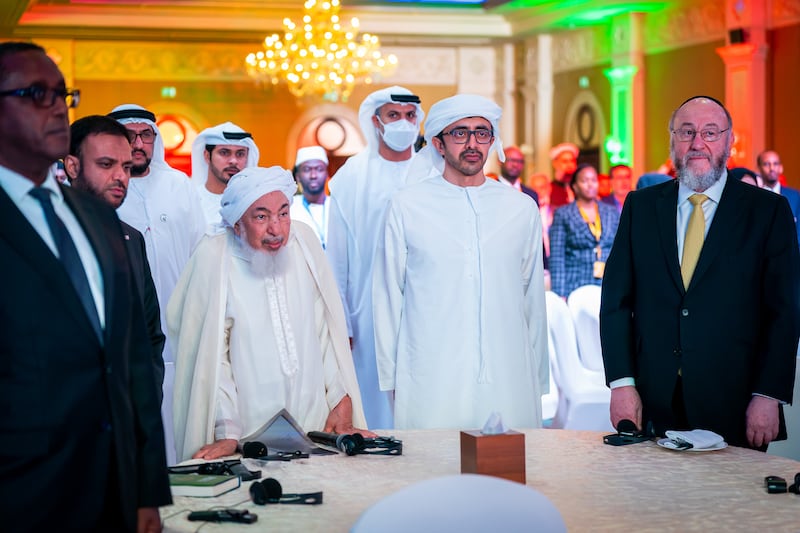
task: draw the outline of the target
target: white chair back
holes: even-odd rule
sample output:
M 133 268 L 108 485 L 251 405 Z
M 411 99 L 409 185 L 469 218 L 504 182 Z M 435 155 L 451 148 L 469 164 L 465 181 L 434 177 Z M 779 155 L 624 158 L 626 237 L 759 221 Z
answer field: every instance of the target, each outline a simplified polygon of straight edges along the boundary
M 374 533 L 443 532 L 450 531 L 483 533 L 488 531 L 566 533 L 566 526 L 560 513 L 548 498 L 532 488 L 522 484 L 494 477 L 470 474 L 462 474 L 431 479 L 410 485 L 384 498 L 366 510 L 351 529 L 351 533 Z
M 587 285 L 578 288 L 569 295 L 567 303 L 573 318 L 575 328 L 579 354 L 583 366 L 590 370 L 597 372 L 604 372 L 600 339 L 599 318 L 601 294 L 601 287 L 596 285 Z

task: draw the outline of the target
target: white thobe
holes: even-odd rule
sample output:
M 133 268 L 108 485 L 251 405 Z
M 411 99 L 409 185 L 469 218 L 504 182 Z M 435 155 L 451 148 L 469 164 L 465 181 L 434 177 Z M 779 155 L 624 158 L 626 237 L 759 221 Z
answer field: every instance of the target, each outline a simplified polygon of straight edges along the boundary
M 412 159 L 400 162 L 389 161 L 365 151 L 349 159 L 329 182 L 331 191 L 328 241 L 326 249 L 343 300 L 349 333 L 353 340 L 353 356 L 368 424 L 372 428 L 393 428 L 391 400 L 388 394 L 379 390 L 375 356 L 372 305 L 372 291 L 373 259 L 388 202 L 394 192 L 406 185 L 408 170 Z
M 307 431 L 321 429 L 330 409 L 340 402 L 344 390 L 352 400 L 354 426 L 366 427 L 346 330 L 341 301 L 326 257 L 310 227 L 293 222 L 285 250 L 291 254 L 286 281 L 286 307 L 295 347 L 297 368 L 292 377 L 284 370 L 294 368 L 293 359 L 277 348 L 278 343 L 287 340 L 287 328 L 276 328 L 272 319 L 285 317 L 270 298 L 270 282 L 256 279 L 247 270 L 246 262 L 235 254 L 239 248 L 230 229 L 221 234 L 205 236 L 187 265 L 175 290 L 168 309 L 170 332 L 176 343 L 175 415 L 174 420 L 178 460 L 186 460 L 201 447 L 219 438 L 248 437 L 282 408 L 286 408 Z
M 329 197 L 325 196 L 323 203 L 311 203 L 305 200 L 302 194 L 294 195 L 290 211 L 291 219 L 303 222 L 313 229 L 319 239 L 323 249 L 327 247 L 327 241 L 329 214 L 330 206 Z
M 220 380 L 217 392 L 217 414 L 215 439 L 239 439 L 253 434 L 278 411 L 285 408 L 306 431 L 321 431 L 330 412 L 346 394 L 341 378 L 328 331 L 327 323 L 323 320 L 324 305 L 296 242 L 291 240 L 285 248 L 291 266 L 283 276 L 267 278 L 252 273 L 249 260 L 234 252 L 230 271 L 225 320 L 227 348 L 220 358 Z M 291 336 L 296 348 L 297 370 L 288 376 L 281 359 L 277 336 Z M 284 291 L 288 316 L 282 316 L 276 300 L 278 291 Z M 285 321 L 291 324 L 290 332 L 277 326 Z
M 499 412 L 508 428 L 528 428 L 541 426 L 541 395 L 549 389 L 549 366 L 542 263 L 542 230 L 538 210 L 531 198 L 489 178 L 478 187 L 457 187 L 440 176 L 403 189 L 392 198 L 386 217 L 385 234 L 375 259 L 374 294 L 376 353 L 381 389 L 395 391 L 395 428 L 480 428 L 492 412 Z
M 166 316 L 167 304 L 182 271 L 197 244 L 205 233 L 206 224 L 203 216 L 197 191 L 185 174 L 174 170 L 156 170 L 152 169 L 147 176 L 130 179 L 126 199 L 117 210 L 119 218 L 139 231 L 144 237 L 147 256 L 160 306 L 162 330 L 167 333 Z M 174 362 L 174 357 L 168 334 L 163 354 L 165 362 Z
M 196 185 L 197 190 L 198 190 L 204 217 L 207 225 L 221 224 L 222 220 L 220 212 L 222 194 L 216 194 L 211 192 L 203 185 Z

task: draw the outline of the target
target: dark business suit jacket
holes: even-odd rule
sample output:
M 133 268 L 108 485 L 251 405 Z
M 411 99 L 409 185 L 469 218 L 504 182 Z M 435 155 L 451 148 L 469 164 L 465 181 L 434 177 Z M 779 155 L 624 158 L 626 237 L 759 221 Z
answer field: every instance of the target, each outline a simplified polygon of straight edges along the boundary
M 691 428 L 709 429 L 723 436 L 730 444 L 747 447 L 745 411 L 754 392 L 787 402 L 791 402 L 800 319 L 798 279 L 800 262 L 788 204 L 782 197 L 728 178 L 688 290 L 684 290 L 678 260 L 676 220 L 678 181 L 674 181 L 631 192 L 626 201 L 613 249 L 606 266 L 601 303 L 601 340 L 607 383 L 623 377 L 634 377 L 643 405 L 643 423 L 652 422 L 659 435 L 675 426 L 671 403 L 679 369 L 681 369 L 686 413 Z M 780 429 L 785 439 L 785 426 Z
M 0 192 L 0 261 L 3 287 L 0 296 L 0 511 L 4 529 L 11 531 L 94 531 L 103 507 L 117 507 L 118 515 L 130 531 L 135 527 L 137 507 L 163 506 L 171 501 L 166 466 L 163 430 L 149 344 L 119 222 L 113 209 L 81 192 L 61 187 L 65 200 L 85 231 L 101 267 L 107 320 L 101 345 L 63 267 L 1 187 Z
M 598 260 L 595 250 L 599 243 L 601 250 L 601 261 L 606 261 L 611 250 L 619 221 L 619 214 L 616 209 L 598 201 L 598 212 L 601 223 L 601 237 L 598 243 L 580 213 L 576 203 L 573 202 L 559 208 L 554 212 L 553 221 L 549 231 L 550 249 L 549 263 L 552 291 L 559 295 L 567 298 L 571 292 L 584 285 L 601 285 L 601 279 L 594 277 L 594 263 Z
M 798 240 L 800 243 L 800 191 L 789 187 L 781 186 L 781 195 L 787 199 L 794 219 L 794 224 Z
M 143 308 L 143 313 L 152 349 L 152 359 L 157 387 L 159 392 L 159 404 L 162 399 L 162 390 L 164 375 L 164 363 L 162 354 L 165 342 L 165 336 L 161 328 L 160 319 L 160 309 L 155 288 L 146 254 L 146 246 L 143 237 L 139 231 L 124 222 L 120 221 L 130 260 L 133 274 L 137 289 Z

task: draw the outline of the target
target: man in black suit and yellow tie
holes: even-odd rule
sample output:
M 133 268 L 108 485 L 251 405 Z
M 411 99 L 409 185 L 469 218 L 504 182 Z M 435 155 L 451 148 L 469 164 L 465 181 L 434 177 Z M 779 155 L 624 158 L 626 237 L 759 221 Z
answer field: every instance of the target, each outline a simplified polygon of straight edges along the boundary
M 785 199 L 727 177 L 726 166 L 734 136 L 731 116 L 718 100 L 700 95 L 684 102 L 673 114 L 669 123 L 671 154 L 679 179 L 630 193 L 625 204 L 613 248 L 606 264 L 601 305 L 601 341 L 607 382 L 611 388 L 611 421 L 615 427 L 622 418 L 634 421 L 641 429 L 651 426 L 658 436 L 670 429 L 711 429 L 733 445 L 765 449 L 769 442 L 786 438 L 781 405 L 792 400 L 796 350 L 800 328 L 800 263 L 791 212 Z
M 86 194 L 58 185 L 49 170 L 54 162 L 68 154 L 69 141 L 68 107 L 76 105 L 79 93 L 67 89 L 60 71 L 43 49 L 30 43 L 0 42 L 0 263 L 3 273 L 0 294 L 0 353 L 2 357 L 0 376 L 0 507 L 4 530 L 16 531 L 161 531 L 158 507 L 171 501 L 165 461 L 164 438 L 150 346 L 120 225 L 112 208 Z

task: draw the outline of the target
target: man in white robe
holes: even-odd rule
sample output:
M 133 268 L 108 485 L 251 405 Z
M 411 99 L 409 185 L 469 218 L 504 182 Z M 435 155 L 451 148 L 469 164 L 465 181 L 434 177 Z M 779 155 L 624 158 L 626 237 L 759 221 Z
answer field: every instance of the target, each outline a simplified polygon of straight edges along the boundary
M 353 356 L 369 425 L 375 428 L 393 428 L 390 394 L 379 391 L 375 357 L 371 289 L 374 255 L 389 199 L 393 193 L 408 183 L 408 174 L 414 154 L 413 146 L 419 135 L 419 125 L 425 117 L 418 98 L 405 88 L 394 86 L 371 93 L 361 105 L 359 111 L 359 123 L 367 144 L 366 149 L 347 160 L 330 181 L 331 192 L 328 241 L 326 251 L 331 263 L 343 301 L 353 349 Z
M 392 196 L 386 217 L 385 231 L 376 256 L 373 290 L 377 363 L 381 389 L 394 392 L 395 428 L 480 428 L 492 412 L 499 412 L 508 427 L 529 428 L 541 426 L 541 395 L 549 389 L 549 368 L 542 260 L 542 232 L 539 214 L 533 199 L 484 176 L 483 167 L 490 150 L 495 149 L 502 161 L 503 153 L 497 130 L 502 109 L 481 96 L 459 95 L 434 104 L 424 127 L 428 145 L 416 158 L 426 158 L 439 172 L 438 176 L 410 186 Z
M 138 105 L 124 104 L 117 107 L 108 115 L 124 125 L 128 131 L 131 142 L 133 165 L 126 198 L 117 210 L 119 218 L 139 231 L 145 239 L 146 253 L 157 295 L 160 309 L 162 331 L 167 332 L 166 317 L 167 304 L 180 275 L 195 247 L 205 232 L 206 224 L 197 190 L 185 174 L 166 164 L 163 140 L 153 113 Z M 174 357 L 171 339 L 168 333 L 163 352 L 164 372 L 162 415 L 164 422 L 168 464 L 174 464 L 175 458 L 172 431 L 172 386 L 174 378 Z
M 220 207 L 221 197 L 230 178 L 245 168 L 258 166 L 260 154 L 251 134 L 230 121 L 216 126 L 208 128 L 199 133 L 192 145 L 192 183 L 196 186 L 199 193 L 206 222 L 210 225 L 221 224 Z
M 295 194 L 290 210 L 291 218 L 305 223 L 311 227 L 319 239 L 324 250 L 327 245 L 327 240 L 330 202 L 326 189 L 328 178 L 328 157 L 325 149 L 319 145 L 298 148 L 293 173 L 301 188 L 300 194 Z
M 248 440 L 279 410 L 286 408 L 306 431 L 353 433 L 366 426 L 347 336 L 341 301 L 327 259 L 311 228 L 300 222 L 291 223 L 288 206 L 296 186 L 290 173 L 278 167 L 248 168 L 233 177 L 223 195 L 221 212 L 225 229 L 202 240 L 183 274 L 168 307 L 170 333 L 176 340 L 175 430 L 178 458 L 215 459 L 235 452 L 239 440 Z

